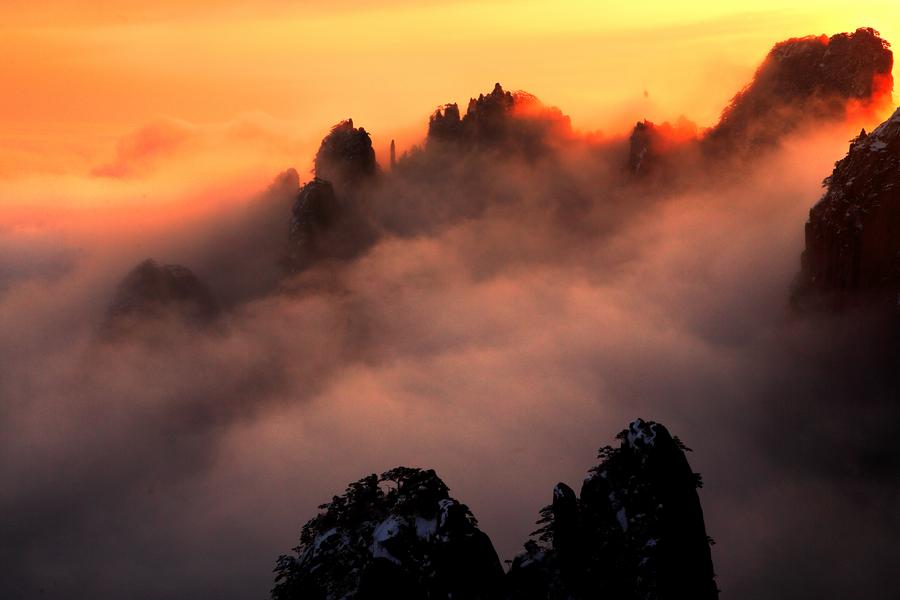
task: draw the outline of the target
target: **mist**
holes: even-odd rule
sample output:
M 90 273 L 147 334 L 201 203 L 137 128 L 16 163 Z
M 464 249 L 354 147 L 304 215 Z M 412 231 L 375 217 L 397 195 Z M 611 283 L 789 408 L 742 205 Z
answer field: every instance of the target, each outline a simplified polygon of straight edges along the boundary
M 273 184 L 250 197 L 218 202 L 216 186 L 201 194 L 189 218 L 154 222 L 119 217 L 114 234 L 101 227 L 0 228 L 0 398 L 1 566 L 8 597 L 263 598 L 271 586 L 274 557 L 293 546 L 300 526 L 349 481 L 402 464 L 436 469 L 457 498 L 469 505 L 505 560 L 518 553 L 557 480 L 578 485 L 601 447 L 635 416 L 661 421 L 695 451 L 689 458 L 706 483 L 701 492 L 720 588 L 727 598 L 878 597 L 893 574 L 900 491 L 896 478 L 897 381 L 888 333 L 861 317 L 803 318 L 790 313 L 787 297 L 799 264 L 805 215 L 860 123 L 833 119 L 799 128 L 756 156 L 712 159 L 691 146 L 671 159 L 664 178 L 628 175 L 628 140 L 582 135 L 555 110 L 523 117 L 528 149 L 431 147 L 411 149 L 391 172 L 380 156 L 381 171 L 356 197 L 372 235 L 353 256 L 327 257 L 296 273 L 284 268 L 290 211 L 305 172 L 273 170 Z M 225 309 L 217 327 L 199 330 L 173 318 L 140 324 L 130 337 L 107 341 L 99 332 L 109 302 L 127 269 L 146 257 L 187 265 L 208 284 Z M 95 176 L 126 175 L 128 147 Z

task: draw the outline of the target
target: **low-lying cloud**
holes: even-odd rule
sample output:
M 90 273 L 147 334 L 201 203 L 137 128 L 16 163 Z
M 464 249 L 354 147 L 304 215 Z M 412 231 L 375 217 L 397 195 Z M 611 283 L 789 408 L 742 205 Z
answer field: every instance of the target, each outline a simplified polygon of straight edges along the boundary
M 689 457 L 707 482 L 702 495 L 722 592 L 733 598 L 851 597 L 882 594 L 892 575 L 892 546 L 898 537 L 895 433 L 897 383 L 887 351 L 868 336 L 868 347 L 856 351 L 863 329 L 858 320 L 799 320 L 788 313 L 788 287 L 799 265 L 804 219 L 855 126 L 832 121 L 789 137 L 763 157 L 738 163 L 682 157 L 674 184 L 628 176 L 626 141 L 553 140 L 547 152 L 518 156 L 491 150 L 412 153 L 357 196 L 379 236 L 353 259 L 324 259 L 298 274 L 284 269 L 290 207 L 301 175 L 289 170 L 250 202 L 221 206 L 209 199 L 199 216 L 143 236 L 138 222 L 124 225 L 135 234 L 101 242 L 79 231 L 57 238 L 18 231 L 0 232 L 0 243 L 24 259 L 0 265 L 0 447 L 1 569 L 11 597 L 262 597 L 269 588 L 274 557 L 292 546 L 301 523 L 350 480 L 400 464 L 434 468 L 475 513 L 505 559 L 517 552 L 557 480 L 576 484 L 593 462 L 595 451 L 636 415 L 661 421 L 696 451 Z M 97 333 L 120 275 L 146 255 L 187 265 L 206 281 L 227 308 L 220 327 L 195 331 L 177 320 L 152 322 L 143 334 L 110 343 Z M 124 171 L 146 151 L 117 156 Z

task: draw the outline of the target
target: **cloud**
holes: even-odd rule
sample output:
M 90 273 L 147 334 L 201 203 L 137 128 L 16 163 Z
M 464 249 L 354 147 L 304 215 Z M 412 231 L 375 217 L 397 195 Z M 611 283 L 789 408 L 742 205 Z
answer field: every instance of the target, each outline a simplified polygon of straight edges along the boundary
M 245 153 L 248 147 L 273 153 L 279 156 L 295 154 L 307 144 L 286 131 L 286 125 L 265 114 L 248 113 L 222 123 L 206 124 L 195 124 L 168 118 L 161 118 L 145 125 L 121 137 L 117 143 L 115 155 L 111 161 L 98 165 L 91 170 L 92 176 L 110 178 L 145 179 L 164 167 L 170 169 L 186 162 L 207 161 L 220 161 L 229 153 Z
M 593 461 L 593 453 L 636 415 L 661 421 L 697 452 L 689 458 L 707 482 L 702 494 L 722 589 L 734 598 L 877 594 L 893 576 L 890 547 L 899 530 L 893 511 L 899 488 L 889 477 L 894 458 L 896 380 L 879 345 L 854 353 L 860 322 L 812 323 L 788 318 L 788 284 L 797 270 L 806 210 L 820 195 L 820 182 L 854 130 L 838 121 L 784 139 L 780 146 L 732 171 L 686 156 L 673 181 L 636 180 L 627 175 L 627 141 L 561 138 L 549 127 L 549 151 L 510 153 L 491 147 L 436 147 L 414 152 L 346 201 L 379 233 L 365 252 L 352 258 L 326 258 L 290 277 L 278 268 L 299 176 L 288 170 L 267 191 L 240 203 L 219 203 L 218 187 L 197 200 L 198 215 L 148 230 L 138 216 L 110 238 L 95 230 L 40 237 L 46 255 L 74 256 L 68 267 L 49 276 L 45 260 L 23 261 L 0 299 L 0 398 L 0 479 L 16 483 L 0 489 L 0 564 L 10 597 L 223 597 L 265 595 L 275 556 L 291 547 L 300 525 L 349 480 L 399 464 L 433 467 L 472 509 L 505 558 L 518 549 L 558 479 L 576 484 Z M 147 255 L 191 267 L 227 306 L 222 327 L 200 332 L 163 320 L 146 324 L 154 335 L 109 343 L 96 332 L 119 277 Z M 138 173 L 196 143 L 194 127 L 141 130 L 121 145 L 122 173 Z M 25 253 L 33 235 L 15 231 L 5 244 Z
M 115 158 L 111 162 L 97 167 L 91 171 L 93 175 L 101 177 L 131 177 L 151 168 L 161 159 L 173 154 L 187 143 L 192 136 L 192 129 L 185 124 L 170 120 L 162 120 L 143 127 L 120 139 L 117 145 Z

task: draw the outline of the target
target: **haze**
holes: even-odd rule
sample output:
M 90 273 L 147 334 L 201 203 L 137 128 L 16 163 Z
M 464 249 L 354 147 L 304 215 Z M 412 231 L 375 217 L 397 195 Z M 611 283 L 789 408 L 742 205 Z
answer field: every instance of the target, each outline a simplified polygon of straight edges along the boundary
M 796 322 L 787 315 L 788 288 L 798 268 L 807 210 L 821 196 L 821 182 L 862 125 L 871 129 L 887 112 L 805 127 L 734 175 L 695 165 L 681 173 L 679 187 L 619 188 L 620 154 L 635 120 L 690 120 L 709 127 L 777 40 L 874 26 L 888 41 L 900 41 L 900 8 L 890 3 L 666 3 L 410 2 L 234 3 L 225 10 L 211 2 L 5 2 L 0 9 L 0 79 L 7 83 L 0 99 L 0 476 L 1 577 L 19 597 L 264 598 L 275 557 L 292 547 L 301 524 L 349 481 L 401 464 L 434 468 L 473 511 L 505 560 L 520 549 L 557 480 L 577 485 L 599 449 L 637 415 L 662 422 L 696 451 L 689 458 L 707 481 L 702 496 L 723 598 L 810 598 L 878 591 L 895 561 L 897 483 L 882 473 L 854 480 L 842 459 L 869 443 L 893 456 L 860 422 L 895 423 L 896 411 L 860 356 L 836 378 L 828 348 L 853 349 L 852 335 L 824 336 L 814 323 Z M 354 261 L 318 266 L 285 282 L 279 264 L 298 183 L 311 179 L 312 157 L 330 127 L 348 116 L 371 132 L 380 165 L 386 172 L 391 139 L 403 153 L 422 143 L 434 107 L 489 92 L 496 81 L 531 93 L 571 117 L 574 143 L 553 155 L 549 172 L 499 157 L 471 189 L 491 192 L 460 199 L 426 183 L 399 191 L 421 201 L 396 214 L 389 188 L 372 194 L 373 210 L 392 230 Z M 97 330 L 121 276 L 146 257 L 189 266 L 209 284 L 228 310 L 227 327 L 214 335 L 161 326 L 158 340 L 99 343 Z M 849 413 L 842 401 L 854 394 L 870 400 L 865 418 Z

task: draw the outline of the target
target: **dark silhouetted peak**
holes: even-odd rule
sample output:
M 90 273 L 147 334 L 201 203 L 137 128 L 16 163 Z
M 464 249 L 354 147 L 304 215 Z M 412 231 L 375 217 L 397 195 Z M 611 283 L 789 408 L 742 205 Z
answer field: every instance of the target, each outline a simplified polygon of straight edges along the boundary
M 445 105 L 434 112 L 429 120 L 428 137 L 429 141 L 454 141 L 462 138 L 462 121 L 457 103 L 450 103 Z
M 346 190 L 344 194 L 349 201 L 338 195 L 331 182 L 317 178 L 302 186 L 293 207 L 289 227 L 289 248 L 288 265 L 291 270 L 302 270 L 322 259 L 346 259 L 355 257 L 374 241 L 375 233 L 366 217 L 365 208 L 358 195 Z
M 363 128 L 355 128 L 351 118 L 333 127 L 329 135 L 324 138 L 315 158 L 316 177 L 301 188 L 292 209 L 289 227 L 289 248 L 286 262 L 289 270 L 303 270 L 322 258 L 353 258 L 369 246 L 374 239 L 373 229 L 368 221 L 364 199 L 368 191 L 367 182 L 371 183 L 378 169 L 370 136 Z
M 108 332 L 118 332 L 137 322 L 168 317 L 176 317 L 189 324 L 207 324 L 220 314 L 220 307 L 205 284 L 188 268 L 178 265 L 160 265 L 150 258 L 139 264 L 127 274 L 119 285 L 107 312 L 105 328 Z
M 827 189 L 822 199 L 811 209 L 805 232 L 806 245 L 793 299 L 798 308 L 820 308 L 838 309 L 864 302 L 878 302 L 895 311 L 900 305 L 900 108 L 890 118 L 868 135 L 864 130 L 851 143 L 847 156 L 837 163 L 831 176 L 825 180 Z
M 428 143 L 456 144 L 466 148 L 496 149 L 515 152 L 530 157 L 543 153 L 547 146 L 558 139 L 564 139 L 572 134 L 570 120 L 557 109 L 543 105 L 537 98 L 524 92 L 506 92 L 498 82 L 491 92 L 469 100 L 465 116 L 461 117 L 458 105 L 454 103 L 444 105 L 432 114 L 429 121 Z
M 725 152 L 737 149 L 751 150 L 756 147 L 775 142 L 785 134 L 806 122 L 826 118 L 843 118 L 855 110 L 881 110 L 890 102 L 893 85 L 892 71 L 893 59 L 889 44 L 874 29 L 862 28 L 852 33 L 843 33 L 828 37 L 824 35 L 790 39 L 775 46 L 758 69 L 751 83 L 736 95 L 716 126 L 710 130 L 705 141 L 708 150 Z
M 536 537 L 513 562 L 509 575 L 511 595 L 516 598 L 619 598 L 649 600 L 673 598 L 713 599 L 718 597 L 707 535 L 697 489 L 700 484 L 699 476 L 692 471 L 684 454 L 685 447 L 661 425 L 638 419 L 619 435 L 619 448 L 606 447 L 600 450 L 600 464 L 592 469 L 577 500 L 572 490 L 561 483 L 555 488 L 551 505 L 542 510 Z
M 292 208 L 289 235 L 293 264 L 301 265 L 321 255 L 325 250 L 324 246 L 329 233 L 335 226 L 338 221 L 341 211 L 333 186 L 329 181 L 317 178 L 307 183 L 302 187 Z
M 689 142 L 697 140 L 698 129 L 696 124 L 682 117 L 674 123 L 665 122 L 658 125 L 646 120 L 637 123 L 633 129 L 630 138 L 628 168 L 631 173 L 643 175 L 657 168 L 669 152 Z
M 378 168 L 370 136 L 363 127 L 355 128 L 351 118 L 334 126 L 322 142 L 315 158 L 315 174 L 317 178 L 330 181 L 339 186 L 355 186 L 376 173 Z
M 493 140 L 500 139 L 505 133 L 507 118 L 515 106 L 515 99 L 512 93 L 503 90 L 500 84 L 496 83 L 492 91 L 488 95 L 481 94 L 477 99 L 473 98 L 469 101 L 465 118 L 471 125 L 475 137 L 482 140 Z
M 475 518 L 466 506 L 451 498 L 447 487 L 434 471 L 399 467 L 378 476 L 373 474 L 349 485 L 344 494 L 321 506 L 319 514 L 304 525 L 294 555 L 280 557 L 276 569 L 276 585 L 272 592 L 273 600 L 340 599 L 345 598 L 368 599 L 396 598 L 401 599 L 439 598 L 456 599 L 498 598 L 502 586 L 503 571 L 489 538 L 479 530 Z
M 629 159 L 629 171 L 636 173 L 641 172 L 642 168 L 651 156 L 654 149 L 655 125 L 649 121 L 645 120 L 637 123 L 633 129 L 629 140 L 630 144 Z

